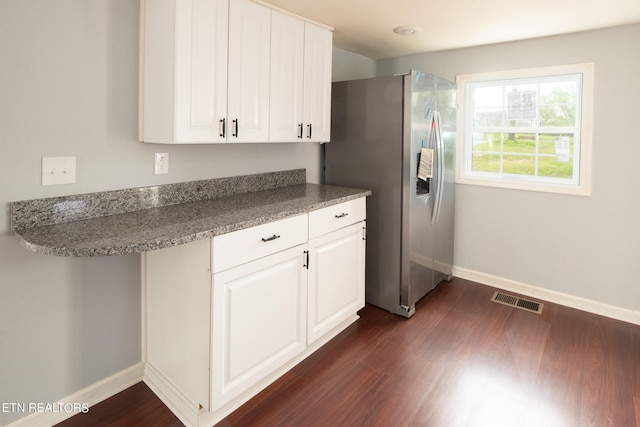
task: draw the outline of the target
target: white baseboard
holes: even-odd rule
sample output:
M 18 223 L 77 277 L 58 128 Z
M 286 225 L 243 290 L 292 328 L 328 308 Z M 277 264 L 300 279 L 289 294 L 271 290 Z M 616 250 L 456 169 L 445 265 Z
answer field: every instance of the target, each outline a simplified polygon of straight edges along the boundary
M 142 362 L 137 363 L 137 364 L 95 383 L 56 402 L 51 404 L 55 411 L 33 412 L 26 416 L 7 425 L 7 427 L 43 427 L 55 425 L 77 414 L 78 412 L 62 410 L 55 412 L 56 408 L 63 409 L 70 404 L 86 405 L 85 408 L 90 407 L 110 397 L 141 381 L 143 376 L 144 366 Z
M 583 298 L 539 287 L 477 271 L 463 268 L 455 266 L 453 270 L 454 276 L 469 280 L 500 289 L 539 299 L 564 306 L 599 315 L 634 324 L 640 325 L 640 312 L 622 308 Z
M 148 362 L 145 364 L 143 381 L 154 393 L 172 412 L 181 422 L 187 426 L 198 426 L 200 423 L 199 419 L 204 411 L 197 407 L 159 372 Z

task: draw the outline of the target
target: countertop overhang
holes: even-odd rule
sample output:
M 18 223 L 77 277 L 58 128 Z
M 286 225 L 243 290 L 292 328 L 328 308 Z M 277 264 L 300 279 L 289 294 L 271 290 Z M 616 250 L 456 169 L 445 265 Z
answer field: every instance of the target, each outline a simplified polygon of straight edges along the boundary
M 168 205 L 85 219 L 12 230 L 21 245 L 31 251 L 46 255 L 84 257 L 131 254 L 174 246 L 246 228 L 268 222 L 305 213 L 328 206 L 370 195 L 368 190 L 304 183 L 263 190 Z

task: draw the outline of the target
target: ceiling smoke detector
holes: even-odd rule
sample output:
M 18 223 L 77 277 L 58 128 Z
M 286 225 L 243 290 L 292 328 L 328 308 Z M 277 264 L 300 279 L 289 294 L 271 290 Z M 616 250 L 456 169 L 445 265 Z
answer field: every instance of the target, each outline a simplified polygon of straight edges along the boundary
M 393 30 L 396 34 L 410 36 L 408 35 L 413 35 L 418 33 L 422 31 L 420 27 L 408 25 L 402 25 L 404 26 L 399 26 L 394 28 Z

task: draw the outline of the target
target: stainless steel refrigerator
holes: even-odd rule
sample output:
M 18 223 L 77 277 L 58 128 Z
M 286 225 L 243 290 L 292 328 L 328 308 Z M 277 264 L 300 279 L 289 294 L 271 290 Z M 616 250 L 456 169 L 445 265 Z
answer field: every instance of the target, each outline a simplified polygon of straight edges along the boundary
M 456 105 L 455 85 L 443 78 L 412 70 L 409 74 L 332 83 L 332 121 L 331 142 L 325 145 L 325 183 L 369 189 L 373 192 L 367 200 L 366 302 L 408 318 L 415 313 L 415 303 L 442 281 L 451 279 L 453 261 L 454 217 L 454 180 Z

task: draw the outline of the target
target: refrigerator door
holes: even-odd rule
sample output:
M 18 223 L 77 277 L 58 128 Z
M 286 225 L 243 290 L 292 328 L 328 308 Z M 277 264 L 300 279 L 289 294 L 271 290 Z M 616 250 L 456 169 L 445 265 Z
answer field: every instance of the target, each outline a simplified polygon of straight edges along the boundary
M 408 119 L 409 152 L 405 161 L 408 166 L 402 174 L 409 183 L 405 195 L 411 217 L 404 223 L 409 244 L 404 259 L 409 269 L 409 279 L 403 282 L 401 303 L 410 311 L 415 310 L 415 303 L 435 287 L 433 270 L 435 229 L 432 219 L 436 197 L 435 175 L 437 170 L 433 170 L 433 178 L 422 180 L 417 177 L 422 147 L 434 150 L 434 167 L 436 167 L 437 148 L 434 121 L 437 103 L 434 76 L 414 71 L 405 77 Z
M 437 109 L 439 113 L 440 131 L 443 152 L 438 166 L 441 170 L 441 192 L 437 222 L 434 229 L 435 233 L 434 240 L 434 285 L 451 278 L 454 258 L 454 227 L 455 201 L 454 197 L 455 189 L 455 155 L 456 133 L 456 113 L 457 109 L 456 90 L 455 84 L 443 79 L 437 79 Z

